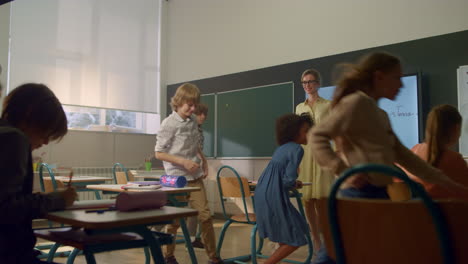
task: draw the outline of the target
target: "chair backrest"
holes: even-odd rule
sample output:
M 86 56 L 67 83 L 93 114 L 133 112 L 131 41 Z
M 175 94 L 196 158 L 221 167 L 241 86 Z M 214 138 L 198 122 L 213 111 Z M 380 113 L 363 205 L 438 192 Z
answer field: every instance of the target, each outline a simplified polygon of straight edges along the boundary
M 246 215 L 247 223 L 251 223 L 255 222 L 251 219 L 249 217 L 247 206 L 246 197 L 252 197 L 253 195 L 250 190 L 248 180 L 244 177 L 240 177 L 236 170 L 229 166 L 223 166 L 218 169 L 217 175 L 217 180 L 218 190 L 220 195 L 220 199 L 223 212 L 225 218 L 229 219 L 224 203 L 226 198 L 241 198 L 243 203 L 244 210 L 243 210 Z M 223 171 L 226 171 L 227 176 L 221 176 Z
M 135 178 L 134 177 L 133 173 L 132 173 L 129 171 L 126 172 L 118 171 L 116 173 L 115 171 L 116 183 L 119 184 L 126 184 L 130 181 L 134 181 Z
M 47 193 L 56 191 L 59 188 L 64 188 L 64 184 L 60 181 L 56 181 L 55 176 L 53 171 L 47 163 L 41 163 L 39 167 L 39 177 L 41 192 L 43 192 Z M 44 179 L 44 169 L 47 170 L 48 175 L 50 179 Z
M 320 221 L 330 255 L 336 258 L 338 264 L 353 263 L 454 263 L 449 230 L 443 213 L 427 194 L 422 187 L 409 179 L 402 171 L 386 166 L 375 164 L 358 165 L 345 171 L 332 187 L 328 201 L 322 199 L 319 204 Z M 336 194 L 341 184 L 349 177 L 356 173 L 368 173 L 375 172 L 402 179 L 410 188 L 411 192 L 421 198 L 422 202 L 411 201 L 407 202 L 392 202 L 388 200 L 344 199 L 336 200 Z M 413 239 L 407 245 L 406 240 L 403 247 L 403 241 L 409 233 Z M 429 261 L 420 261 L 423 255 L 430 255 Z M 434 245 L 438 245 L 441 248 L 439 252 Z M 432 248 L 428 248 L 420 245 L 431 245 Z M 439 261 L 434 261 L 438 257 Z M 414 260 L 406 262 L 410 259 Z
M 113 166 L 112 171 L 114 179 L 114 183 L 119 184 L 126 184 L 129 180 L 128 174 L 128 170 L 122 165 L 124 164 L 119 163 L 115 163 Z M 119 172 L 123 172 L 125 175 L 125 177 L 121 177 L 120 180 L 119 180 L 117 176 L 118 169 L 119 167 L 121 171 Z M 118 182 L 120 181 L 121 183 Z
M 248 181 L 245 177 L 220 177 L 219 182 L 221 186 L 221 188 L 223 192 L 223 197 L 228 198 L 228 197 L 237 198 L 247 197 L 251 196 L 251 194 Z M 240 183 L 239 181 L 240 178 Z

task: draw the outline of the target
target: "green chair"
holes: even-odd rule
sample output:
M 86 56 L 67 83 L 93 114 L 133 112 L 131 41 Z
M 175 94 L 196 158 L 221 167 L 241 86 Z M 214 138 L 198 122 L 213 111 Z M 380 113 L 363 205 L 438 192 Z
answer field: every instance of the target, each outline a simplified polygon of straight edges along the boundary
M 354 263 L 388 263 L 390 257 L 403 254 L 397 263 L 409 263 L 402 260 L 417 259 L 433 251 L 421 245 L 436 237 L 438 240 L 442 259 L 444 264 L 455 263 L 446 220 L 439 206 L 430 198 L 422 187 L 408 178 L 405 173 L 392 167 L 376 164 L 365 164 L 356 166 L 345 171 L 332 187 L 329 198 L 320 200 L 319 205 L 324 234 L 330 256 L 335 256 L 337 264 Z M 348 178 L 357 173 L 370 173 L 370 172 L 383 174 L 403 180 L 409 187 L 413 196 L 419 198 L 404 202 L 393 202 L 389 200 L 367 199 L 337 199 L 336 195 L 341 184 Z M 435 227 L 435 233 L 431 228 L 431 221 Z M 410 243 L 405 243 L 409 239 L 415 239 Z M 327 242 L 327 236 L 333 240 Z M 416 250 L 408 250 L 412 246 Z M 420 263 L 413 260 L 411 263 Z M 429 211 L 428 215 L 423 211 Z M 395 248 L 399 248 L 398 252 Z

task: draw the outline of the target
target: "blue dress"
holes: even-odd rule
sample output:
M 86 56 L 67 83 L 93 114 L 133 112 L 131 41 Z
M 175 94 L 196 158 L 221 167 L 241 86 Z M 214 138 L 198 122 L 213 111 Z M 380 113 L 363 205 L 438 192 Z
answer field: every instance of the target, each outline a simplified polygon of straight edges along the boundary
M 277 148 L 274 153 L 270 162 L 263 172 L 257 184 L 254 195 L 256 219 L 260 237 L 267 238 L 271 241 L 285 244 L 293 246 L 301 246 L 307 244 L 306 235 L 309 231 L 307 223 L 305 219 L 293 205 L 290 200 L 289 194 L 289 190 L 294 187 L 298 175 L 297 170 L 302 159 L 304 152 L 300 144 L 289 142 Z

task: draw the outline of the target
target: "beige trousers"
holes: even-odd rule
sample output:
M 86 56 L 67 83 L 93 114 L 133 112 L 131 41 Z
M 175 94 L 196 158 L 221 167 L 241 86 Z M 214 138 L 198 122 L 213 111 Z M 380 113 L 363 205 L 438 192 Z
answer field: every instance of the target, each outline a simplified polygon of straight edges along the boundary
M 206 252 L 209 258 L 213 259 L 217 257 L 216 253 L 215 236 L 211 214 L 206 196 L 206 190 L 202 178 L 192 181 L 188 182 L 187 187 L 199 187 L 200 191 L 195 192 L 191 192 L 188 197 L 189 206 L 194 209 L 198 211 L 198 219 L 200 223 L 201 227 L 201 239 L 204 244 Z M 180 225 L 178 220 L 173 223 L 167 226 L 167 233 L 175 235 Z M 166 246 L 166 257 L 173 256 L 175 248 L 175 243 Z

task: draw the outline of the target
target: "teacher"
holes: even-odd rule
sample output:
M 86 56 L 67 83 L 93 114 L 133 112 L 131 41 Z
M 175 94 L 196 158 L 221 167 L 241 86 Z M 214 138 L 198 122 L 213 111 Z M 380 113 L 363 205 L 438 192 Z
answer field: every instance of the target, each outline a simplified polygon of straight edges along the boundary
M 312 186 L 304 186 L 301 191 L 303 196 L 304 205 L 308 222 L 310 226 L 314 251 L 314 253 L 318 251 L 321 244 L 320 235 L 320 230 L 318 220 L 317 198 L 327 197 L 329 193 L 331 186 L 334 181 L 334 177 L 330 172 L 322 170 L 313 158 L 311 149 L 309 145 L 302 145 L 304 151 L 304 155 L 300 167 L 299 175 L 298 179 L 304 182 L 311 182 Z M 321 77 L 319 72 L 314 69 L 308 69 L 302 73 L 301 79 L 301 83 L 307 96 L 306 100 L 296 106 L 296 114 L 308 113 L 312 119 L 315 125 L 320 124 L 328 114 L 330 106 L 330 101 L 320 97 L 318 93 L 321 83 Z

